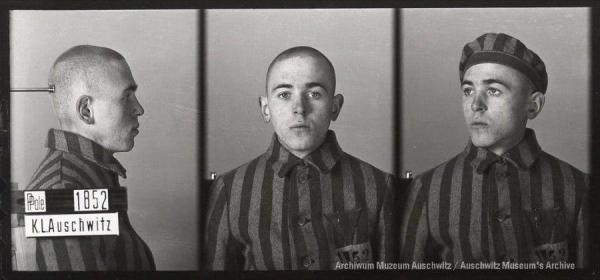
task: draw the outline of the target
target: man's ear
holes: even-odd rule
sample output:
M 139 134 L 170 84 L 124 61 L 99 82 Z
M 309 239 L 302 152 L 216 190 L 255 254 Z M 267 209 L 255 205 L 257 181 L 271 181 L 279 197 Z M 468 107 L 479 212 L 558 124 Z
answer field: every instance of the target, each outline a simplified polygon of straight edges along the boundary
M 334 95 L 333 99 L 332 110 L 332 121 L 336 121 L 339 115 L 344 102 L 344 100 L 343 95 L 339 94 L 335 95 Z
M 528 111 L 527 113 L 528 119 L 532 119 L 536 118 L 539 113 L 541 112 L 545 102 L 545 95 L 541 92 L 537 91 L 530 94 L 529 98 L 528 107 Z
M 266 123 L 270 122 L 270 111 L 268 105 L 268 100 L 267 96 L 259 96 L 259 108 L 264 121 Z
M 93 124 L 94 120 L 93 111 L 91 107 L 92 101 L 92 97 L 87 95 L 83 95 L 78 98 L 76 105 L 77 112 L 78 116 L 81 120 L 87 124 Z

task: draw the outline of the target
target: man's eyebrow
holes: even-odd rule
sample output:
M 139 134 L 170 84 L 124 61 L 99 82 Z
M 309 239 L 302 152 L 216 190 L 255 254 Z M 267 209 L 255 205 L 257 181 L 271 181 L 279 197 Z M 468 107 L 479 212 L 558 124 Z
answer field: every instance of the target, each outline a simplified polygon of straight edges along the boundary
M 292 88 L 292 85 L 291 84 L 287 84 L 283 83 L 285 84 L 279 84 L 275 87 L 272 90 L 272 92 L 278 89 L 283 88 Z
M 310 82 L 305 84 L 305 86 L 308 88 L 316 87 L 320 87 L 326 90 L 328 89 L 322 84 L 317 82 Z
M 497 79 L 486 79 L 481 82 L 486 85 L 487 85 L 495 83 L 500 84 L 509 89 L 510 89 L 510 86 L 508 84 L 501 80 Z M 467 85 L 472 86 L 474 85 L 472 81 L 468 80 L 464 80 L 461 84 L 461 86 L 463 86 Z
M 500 84 L 509 89 L 510 89 L 510 86 L 508 84 L 501 80 L 495 79 L 486 79 L 482 81 L 482 82 L 487 85 L 494 83 Z

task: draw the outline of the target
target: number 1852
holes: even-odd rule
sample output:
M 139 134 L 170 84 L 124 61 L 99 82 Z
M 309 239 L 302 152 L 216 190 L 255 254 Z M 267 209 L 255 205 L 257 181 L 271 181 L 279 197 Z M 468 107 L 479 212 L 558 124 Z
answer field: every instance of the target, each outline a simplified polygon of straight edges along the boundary
M 109 210 L 108 197 L 108 189 L 87 189 L 85 190 L 74 190 L 73 199 L 74 197 L 74 211 L 100 211 Z

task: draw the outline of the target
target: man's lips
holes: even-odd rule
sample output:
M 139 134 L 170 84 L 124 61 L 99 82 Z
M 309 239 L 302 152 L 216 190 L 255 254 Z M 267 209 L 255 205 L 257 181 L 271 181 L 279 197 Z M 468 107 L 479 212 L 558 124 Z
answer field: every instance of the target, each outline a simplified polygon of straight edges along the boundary
M 470 123 L 470 126 L 474 128 L 480 128 L 487 127 L 488 125 L 488 123 L 481 121 L 475 121 Z
M 136 134 L 135 135 L 139 134 L 139 129 L 138 131 L 139 125 L 139 124 L 135 126 L 134 126 L 132 130 L 132 133 Z
M 290 126 L 290 129 L 295 130 L 308 130 L 310 127 L 308 125 L 298 124 L 300 125 L 296 125 Z

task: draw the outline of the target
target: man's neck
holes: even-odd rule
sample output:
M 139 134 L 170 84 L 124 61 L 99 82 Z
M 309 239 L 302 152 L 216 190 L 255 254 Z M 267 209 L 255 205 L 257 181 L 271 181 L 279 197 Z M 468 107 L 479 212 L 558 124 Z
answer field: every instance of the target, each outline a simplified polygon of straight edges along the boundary
M 114 152 L 107 149 L 94 137 L 85 131 L 80 129 L 75 128 L 73 127 L 61 126 L 61 130 L 75 134 L 90 140 L 91 141 L 97 144 L 102 147 L 105 153 L 109 155 L 114 156 Z
M 319 148 L 323 143 L 324 141 L 320 142 L 322 143 L 318 145 L 317 148 L 304 150 L 294 150 L 289 147 L 284 143 L 280 140 L 278 138 L 278 140 L 283 147 L 289 152 L 295 156 L 301 159 L 303 159 Z
M 525 136 L 526 129 L 524 129 L 515 137 L 511 138 L 511 140 L 505 141 L 502 143 L 497 144 L 499 145 L 493 145 L 487 148 L 489 151 L 499 156 L 501 156 L 518 145 L 524 138 Z

